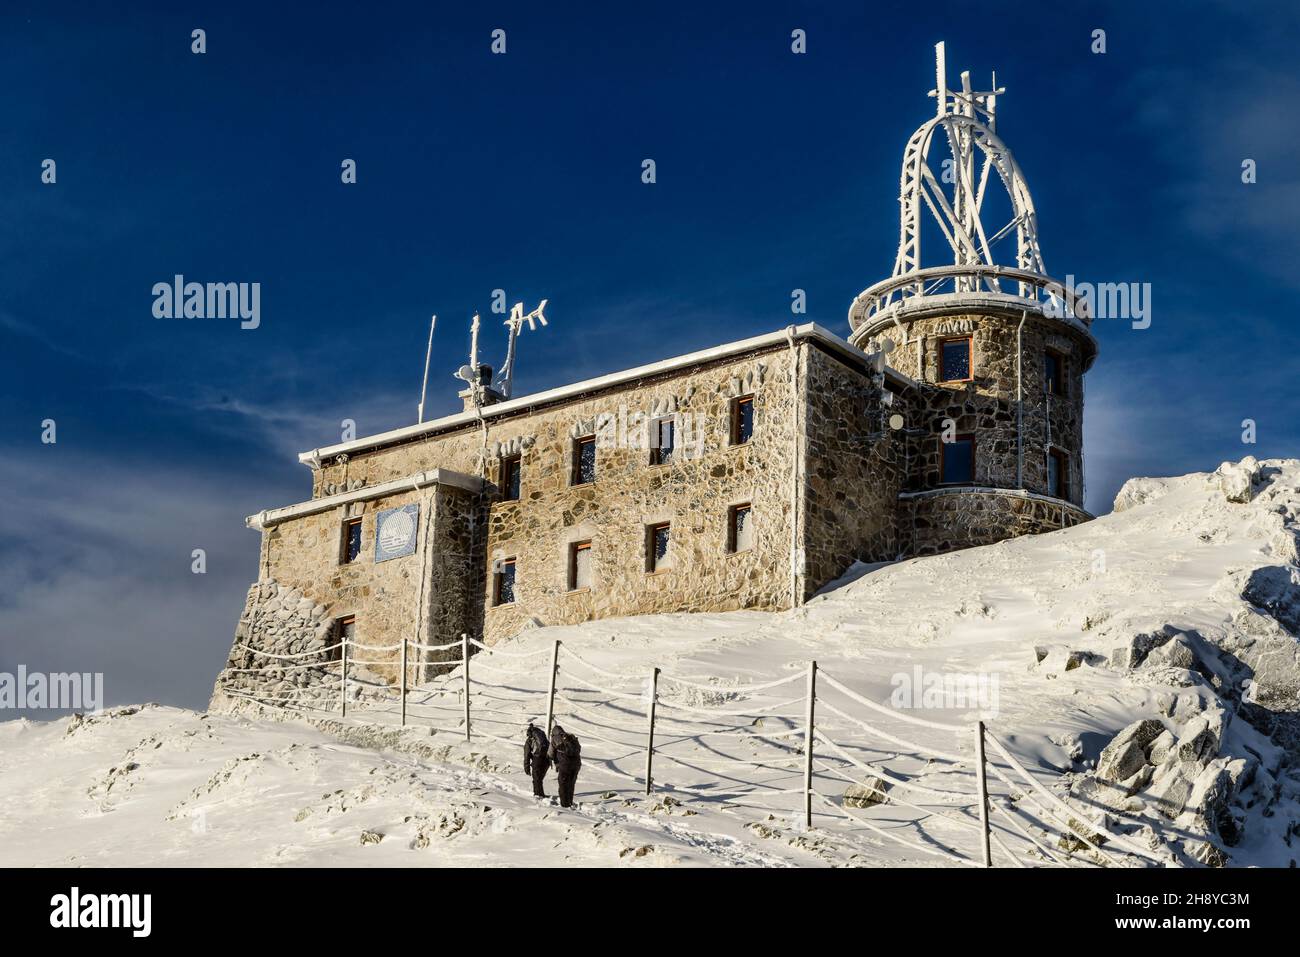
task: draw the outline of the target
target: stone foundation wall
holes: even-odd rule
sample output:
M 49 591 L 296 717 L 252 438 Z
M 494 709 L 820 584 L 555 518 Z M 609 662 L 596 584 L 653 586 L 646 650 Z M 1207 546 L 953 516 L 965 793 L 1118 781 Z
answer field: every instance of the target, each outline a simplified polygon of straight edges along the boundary
M 953 488 L 903 497 L 899 503 L 900 532 L 907 557 L 930 555 L 993 543 L 1015 536 L 1040 533 L 1079 524 L 1090 519 L 1088 513 L 1069 503 L 1002 490 Z

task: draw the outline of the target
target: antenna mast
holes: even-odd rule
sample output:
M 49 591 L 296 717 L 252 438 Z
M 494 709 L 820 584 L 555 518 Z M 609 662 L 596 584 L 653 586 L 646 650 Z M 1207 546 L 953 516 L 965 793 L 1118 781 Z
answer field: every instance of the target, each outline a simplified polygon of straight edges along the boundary
M 513 371 L 516 354 L 516 340 L 525 322 L 530 330 L 535 330 L 537 321 L 544 327 L 549 325 L 543 311 L 549 300 L 544 298 L 535 310 L 525 315 L 523 301 L 514 304 L 510 316 L 504 323 L 509 328 L 509 335 L 506 359 L 501 371 L 498 381 L 499 390 L 504 399 L 512 395 Z
M 422 423 L 423 419 L 432 347 L 432 343 L 437 317 L 435 313 L 431 318 L 431 323 L 429 332 L 428 341 L 420 401 L 418 407 L 418 423 Z

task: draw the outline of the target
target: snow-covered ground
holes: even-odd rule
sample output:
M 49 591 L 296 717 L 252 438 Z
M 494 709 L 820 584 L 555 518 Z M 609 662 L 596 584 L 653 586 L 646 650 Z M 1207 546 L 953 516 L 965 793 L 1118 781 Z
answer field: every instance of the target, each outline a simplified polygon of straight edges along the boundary
M 1300 856 L 1300 805 L 1293 770 L 1300 677 L 1294 633 L 1300 622 L 1295 530 L 1300 511 L 1300 462 L 1288 459 L 1178 478 L 1133 480 L 1121 493 L 1116 512 L 1074 529 L 853 573 L 796 612 L 652 616 L 532 630 L 471 660 L 472 741 L 465 743 L 460 668 L 410 695 L 406 728 L 390 688 L 360 683 L 345 720 L 322 704 L 198 713 L 152 705 L 45 723 L 0 723 L 0 862 L 12 865 L 554 865 L 967 866 L 980 861 L 973 725 L 978 718 L 1042 788 L 1079 811 L 1073 826 L 1103 846 L 1105 857 L 1064 835 L 1050 798 L 1030 787 L 1001 755 L 990 749 L 995 864 L 1218 863 L 1284 866 Z M 554 641 L 561 641 L 555 719 L 583 740 L 584 765 L 573 810 L 535 799 L 520 766 L 523 726 L 544 720 Z M 803 827 L 802 752 L 808 666 L 818 667 L 813 828 Z M 647 686 L 653 667 L 659 674 L 652 795 L 644 795 Z M 886 779 L 887 802 L 861 801 L 868 768 Z M 927 682 L 947 679 L 949 690 L 980 693 L 924 699 Z

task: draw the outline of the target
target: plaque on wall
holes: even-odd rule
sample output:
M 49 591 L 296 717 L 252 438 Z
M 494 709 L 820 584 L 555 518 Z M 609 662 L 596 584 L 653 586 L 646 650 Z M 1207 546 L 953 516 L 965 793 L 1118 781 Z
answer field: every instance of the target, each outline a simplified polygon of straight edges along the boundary
M 413 554 L 416 548 L 419 507 L 418 502 L 408 505 L 379 512 L 376 519 L 375 554 L 375 562 L 380 562 Z

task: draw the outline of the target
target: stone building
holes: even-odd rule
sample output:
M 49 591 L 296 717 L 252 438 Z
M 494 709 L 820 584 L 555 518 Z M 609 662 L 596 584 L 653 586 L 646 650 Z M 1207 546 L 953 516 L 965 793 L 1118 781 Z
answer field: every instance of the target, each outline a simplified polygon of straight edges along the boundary
M 968 547 L 1084 522 L 1082 441 L 1083 377 L 1097 354 L 1085 303 L 1045 273 L 1037 249 L 1036 220 L 1019 169 L 992 129 L 992 93 L 950 93 L 940 85 L 940 112 L 917 132 L 905 153 L 902 234 L 894 275 L 853 300 L 847 340 L 809 323 L 526 396 L 507 398 L 485 366 L 469 369 L 463 412 L 301 454 L 313 477 L 310 500 L 258 513 L 247 522 L 261 533 L 259 576 L 239 624 L 231 669 L 248 665 L 248 647 L 289 655 L 321 648 L 345 634 L 378 650 L 366 652 L 374 671 L 391 677 L 401 643 L 446 644 L 466 634 L 492 645 L 530 627 L 657 612 L 786 609 L 800 604 L 856 562 L 880 562 Z M 1016 266 L 994 264 L 973 183 L 990 178 L 1005 185 L 1013 215 Z M 925 207 L 944 217 L 954 265 L 922 267 L 918 216 Z M 946 131 L 959 171 L 950 197 L 936 203 L 927 157 L 935 132 Z

